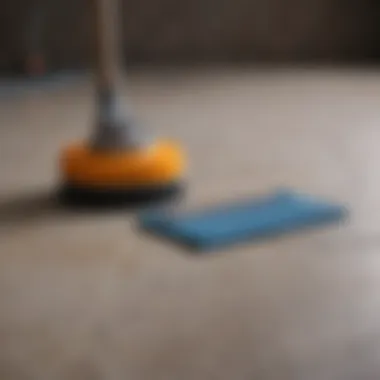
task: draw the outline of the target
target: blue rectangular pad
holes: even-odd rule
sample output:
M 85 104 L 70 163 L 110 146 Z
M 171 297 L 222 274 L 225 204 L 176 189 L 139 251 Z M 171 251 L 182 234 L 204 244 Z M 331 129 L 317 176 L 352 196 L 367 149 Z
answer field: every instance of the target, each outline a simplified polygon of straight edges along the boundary
M 173 214 L 155 211 L 147 212 L 140 216 L 140 224 L 143 229 L 174 240 L 200 250 L 208 249 L 236 243 L 250 239 L 255 239 L 274 236 L 307 227 L 338 221 L 345 216 L 346 212 L 344 207 L 306 196 L 290 191 L 280 191 L 269 195 L 238 202 L 228 205 L 215 207 L 209 210 L 196 212 Z

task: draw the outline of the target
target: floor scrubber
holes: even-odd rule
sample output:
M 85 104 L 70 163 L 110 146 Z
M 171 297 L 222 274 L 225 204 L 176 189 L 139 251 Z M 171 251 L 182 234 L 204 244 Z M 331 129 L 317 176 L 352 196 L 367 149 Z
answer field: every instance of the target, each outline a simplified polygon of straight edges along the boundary
M 123 113 L 119 91 L 122 68 L 120 37 L 120 23 L 121 5 L 119 0 L 90 0 L 91 16 L 93 23 L 95 50 L 94 63 L 97 113 L 93 133 L 88 140 L 68 146 L 63 150 L 60 161 L 60 169 L 63 182 L 60 197 L 64 202 L 73 205 L 132 205 L 139 202 L 162 200 L 181 193 L 183 174 L 185 167 L 184 155 L 180 146 L 175 142 L 167 140 L 154 140 L 141 134 L 129 112 Z

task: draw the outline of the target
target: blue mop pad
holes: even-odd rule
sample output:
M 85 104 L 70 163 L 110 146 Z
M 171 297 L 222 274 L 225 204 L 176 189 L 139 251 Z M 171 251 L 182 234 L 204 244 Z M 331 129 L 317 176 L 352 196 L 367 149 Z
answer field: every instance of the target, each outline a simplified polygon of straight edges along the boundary
M 258 239 L 272 237 L 304 228 L 339 221 L 346 215 L 346 210 L 343 206 L 337 205 L 290 191 L 279 191 L 269 195 L 246 200 L 223 206 L 216 206 L 210 210 L 187 213 L 169 213 L 162 211 L 148 211 L 140 216 L 139 221 L 142 228 L 153 233 L 176 241 L 199 250 L 206 250 L 252 239 Z

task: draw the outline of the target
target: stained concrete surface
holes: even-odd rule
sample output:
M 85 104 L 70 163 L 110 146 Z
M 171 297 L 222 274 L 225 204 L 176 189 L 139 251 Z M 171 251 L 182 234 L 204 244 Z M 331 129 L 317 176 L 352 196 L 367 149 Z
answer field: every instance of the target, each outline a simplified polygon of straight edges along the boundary
M 378 168 L 380 132 L 380 74 L 374 71 L 346 70 L 280 70 L 230 69 L 167 72 L 135 71 L 122 87 L 143 125 L 149 126 L 152 133 L 177 138 L 183 143 L 190 158 L 188 206 L 193 207 L 270 190 L 278 186 L 289 186 L 347 204 L 351 212 L 349 223 L 294 235 L 256 245 L 246 244 L 204 256 L 189 255 L 177 247 L 144 235 L 136 230 L 132 215 L 121 211 L 107 214 L 70 212 L 58 209 L 49 202 L 49 194 L 58 181 L 57 154 L 64 143 L 89 134 L 93 112 L 91 87 L 87 79 L 65 86 L 33 90 L 0 99 L 0 371 L 1 379 L 166 379 L 375 380 L 380 378 L 380 200 L 380 177 Z

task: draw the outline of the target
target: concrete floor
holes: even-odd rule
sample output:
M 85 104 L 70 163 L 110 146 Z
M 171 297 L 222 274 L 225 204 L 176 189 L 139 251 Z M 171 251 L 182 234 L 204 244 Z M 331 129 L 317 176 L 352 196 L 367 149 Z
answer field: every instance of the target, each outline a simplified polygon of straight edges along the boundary
M 51 205 L 47 197 L 57 182 L 56 157 L 63 143 L 88 134 L 92 121 L 91 87 L 86 79 L 72 85 L 32 90 L 0 100 L 0 379 L 83 379 L 184 380 L 190 379 L 325 380 L 376 380 L 380 378 L 380 188 L 379 153 L 380 131 L 380 74 L 372 71 L 252 70 L 246 69 L 164 73 L 134 72 L 125 85 L 138 118 L 158 134 L 178 138 L 185 145 L 191 160 L 188 206 L 200 205 L 266 191 L 278 186 L 289 186 L 346 203 L 353 213 L 348 224 L 286 237 L 258 245 L 248 244 L 203 257 L 192 256 L 176 247 L 135 232 L 132 216 L 122 212 L 104 215 L 63 211 Z

